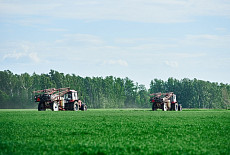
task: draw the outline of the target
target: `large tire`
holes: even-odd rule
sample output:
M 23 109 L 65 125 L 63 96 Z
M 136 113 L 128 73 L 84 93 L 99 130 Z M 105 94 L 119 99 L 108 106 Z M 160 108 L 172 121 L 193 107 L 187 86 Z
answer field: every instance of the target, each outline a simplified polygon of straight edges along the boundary
M 81 110 L 84 111 L 88 110 L 87 109 L 87 106 L 84 104 L 81 105 Z
M 178 111 L 179 106 L 178 103 L 175 103 L 175 111 Z
M 154 102 L 152 105 L 152 111 L 156 111 L 157 109 L 155 106 Z
M 77 101 L 76 100 L 73 104 L 73 111 L 79 111 L 79 106 Z
M 168 110 L 167 105 L 167 103 L 163 103 L 165 104 L 162 104 L 162 111 L 167 111 Z
M 180 103 L 178 106 L 178 110 L 181 111 L 182 111 L 182 105 Z
M 58 102 L 54 101 L 56 102 L 51 103 L 51 110 L 54 111 L 58 111 L 59 109 L 59 107 Z
M 43 102 L 39 102 L 38 107 L 38 111 L 46 111 L 45 103 Z
M 171 106 L 171 111 L 174 111 L 175 109 L 175 103 L 172 103 Z
M 173 103 L 171 106 L 173 111 L 178 111 L 178 103 Z

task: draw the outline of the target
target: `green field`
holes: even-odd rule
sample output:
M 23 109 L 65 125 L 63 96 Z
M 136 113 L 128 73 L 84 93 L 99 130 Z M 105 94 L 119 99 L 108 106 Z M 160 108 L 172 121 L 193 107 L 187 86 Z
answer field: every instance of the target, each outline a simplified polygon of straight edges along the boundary
M 224 110 L 189 110 L 180 112 L 170 111 L 165 112 L 161 111 L 140 110 L 131 109 L 127 110 L 93 110 L 73 112 L 74 111 L 61 111 L 55 112 L 51 111 L 39 112 L 35 110 L 0 110 L 0 154 L 230 154 L 230 111 Z

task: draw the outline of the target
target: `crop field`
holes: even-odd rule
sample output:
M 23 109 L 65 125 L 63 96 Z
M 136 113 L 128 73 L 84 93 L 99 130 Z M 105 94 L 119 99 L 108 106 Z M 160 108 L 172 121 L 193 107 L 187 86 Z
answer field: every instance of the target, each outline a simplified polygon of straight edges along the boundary
M 162 111 L 138 110 L 133 109 L 123 110 L 90 110 L 84 112 L 82 111 L 75 112 L 71 111 L 60 111 L 56 112 L 50 111 L 22 110 L 0 110 L 0 154 L 230 154 L 230 110 L 185 110 L 181 112 L 169 111 L 166 112 Z

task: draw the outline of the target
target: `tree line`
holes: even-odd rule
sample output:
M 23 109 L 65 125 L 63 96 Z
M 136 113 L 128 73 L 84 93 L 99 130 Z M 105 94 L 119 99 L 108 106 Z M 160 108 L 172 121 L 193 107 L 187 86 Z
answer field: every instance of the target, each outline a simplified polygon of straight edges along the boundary
M 34 73 L 31 75 L 27 73 L 19 74 L 21 75 L 15 74 L 8 70 L 0 71 L 0 108 L 37 108 L 37 105 L 34 101 L 34 96 L 33 91 L 51 88 L 62 88 L 69 87 L 72 89 L 77 90 L 80 96 L 81 100 L 87 104 L 88 108 L 150 108 L 152 104 L 148 102 L 150 98 L 149 94 L 159 92 L 174 92 L 177 96 L 177 100 L 186 108 L 227 108 L 230 104 L 230 85 L 226 84 L 212 83 L 211 82 L 194 79 L 193 80 L 187 79 L 178 80 L 173 78 L 170 78 L 166 81 L 155 79 L 150 82 L 150 89 L 147 90 L 144 85 L 136 83 L 128 78 L 122 78 L 110 76 L 104 77 L 81 77 L 74 74 L 69 74 L 59 73 L 58 71 L 52 70 L 47 74 L 38 74 Z

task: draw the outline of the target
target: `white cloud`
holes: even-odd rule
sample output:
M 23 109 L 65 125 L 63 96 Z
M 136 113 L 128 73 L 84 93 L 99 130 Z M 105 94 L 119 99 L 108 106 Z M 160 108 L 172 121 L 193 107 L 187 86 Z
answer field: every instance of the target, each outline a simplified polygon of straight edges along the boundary
M 117 65 L 127 67 L 128 65 L 129 64 L 125 61 L 120 59 L 118 60 L 107 60 L 103 62 L 103 65 Z
M 16 24 L 14 23 L 18 24 L 17 23 L 24 26 L 31 26 L 38 27 L 38 25 L 50 24 L 52 22 L 50 21 L 49 20 L 35 17 L 28 17 L 30 18 L 26 17 L 20 17 L 15 19 L 14 18 L 11 22 L 9 17 L 9 19 L 7 19 L 7 23 L 8 22 L 12 24 Z
M 26 58 L 24 59 L 29 59 L 34 62 L 37 63 L 41 62 L 40 61 L 40 59 L 37 54 L 38 53 L 33 52 L 29 53 L 31 52 L 18 52 L 14 51 L 14 52 L 6 54 L 3 56 L 3 60 L 12 59 L 20 60 L 21 59 Z
M 57 32 L 64 32 L 69 31 L 67 29 L 57 28 L 48 28 L 43 30 L 46 30 L 44 31 Z
M 144 44 L 148 43 L 152 43 L 157 42 L 158 39 L 153 37 L 147 37 L 149 38 L 146 37 L 144 38 L 121 38 L 115 39 L 116 44 L 117 43 L 124 44 L 135 44 L 146 43 Z
M 25 57 L 26 55 L 26 53 L 18 52 L 14 51 L 11 53 L 6 54 L 3 56 L 3 60 L 7 59 L 8 58 L 18 59 L 22 57 Z
M 38 55 L 37 56 L 37 52 L 33 52 L 33 48 L 30 43 L 20 42 L 22 43 L 19 43 L 15 44 L 17 43 L 10 44 L 6 51 L 7 51 L 7 53 L 3 55 L 3 59 L 1 60 L 6 61 L 9 59 L 21 60 L 21 58 L 24 62 L 25 59 L 30 60 L 33 62 L 38 63 L 41 61 Z M 11 49 L 14 49 L 14 51 L 11 51 Z
M 196 40 L 200 39 L 205 40 L 217 40 L 219 37 L 216 35 L 205 34 L 201 34 L 199 35 L 187 35 L 187 39 L 192 40 Z
M 208 48 L 212 47 L 213 48 L 230 48 L 230 35 L 218 35 L 204 34 L 201 34 L 197 35 L 187 35 L 184 39 L 180 41 L 180 43 L 186 46 L 200 46 Z
M 221 32 L 227 32 L 227 28 L 221 27 L 219 27 L 215 29 L 216 31 Z
M 179 66 L 178 62 L 174 61 L 165 61 L 165 64 L 170 67 L 175 68 L 177 68 Z
M 188 53 L 190 52 L 184 52 L 182 53 L 178 53 L 172 54 L 172 57 L 179 59 L 177 58 L 181 59 L 188 58 L 198 58 L 203 57 L 207 55 L 206 53 L 193 53 L 195 52 L 191 53 L 192 52 Z
M 65 42 L 67 43 L 70 42 L 68 43 L 72 42 L 72 43 L 76 42 L 80 43 L 93 44 L 97 45 L 102 44 L 105 42 L 97 36 L 92 35 L 88 34 L 66 34 L 65 36 L 64 34 L 64 39 L 56 41 L 59 42 L 59 43 L 61 42 Z
M 173 48 L 177 46 L 176 44 L 165 43 L 161 42 L 162 43 L 155 43 L 149 44 L 151 43 L 147 44 L 143 43 L 143 44 L 132 46 L 134 47 L 129 47 L 128 49 L 132 50 L 147 51 L 160 51 L 164 49 Z
M 125 45 L 124 49 L 131 51 L 129 50 L 142 51 L 151 51 L 155 53 L 158 52 L 162 51 L 167 50 L 166 53 L 173 51 L 177 52 L 179 50 L 183 53 L 187 52 L 187 54 L 190 49 L 196 49 L 198 53 L 199 48 L 197 47 L 205 47 L 206 49 L 213 48 L 230 48 L 230 35 L 199 34 L 186 34 L 182 37 L 173 37 L 175 38 L 169 37 L 164 37 L 156 38 L 152 37 L 138 38 L 123 38 L 115 39 L 115 43 L 122 44 L 120 45 Z M 203 53 L 196 54 L 192 57 L 202 56 L 206 51 L 201 52 Z M 183 48 L 184 51 L 180 50 Z M 194 54 L 193 52 L 192 55 Z
M 35 62 L 38 63 L 40 62 L 40 59 L 38 55 L 36 54 L 38 53 L 31 52 L 33 53 L 29 53 L 29 58 Z
M 87 0 L 82 1 L 80 0 L 72 0 L 68 1 L 58 0 L 54 2 L 50 1 L 41 0 L 36 2 L 32 1 L 28 1 L 10 1 L 9 2 L 3 1 L 0 2 L 0 15 L 33 15 L 38 16 L 38 15 L 51 17 L 66 18 L 89 20 L 117 20 L 128 21 L 143 22 L 162 23 L 166 23 L 185 22 L 192 21 L 197 16 L 210 16 L 214 15 L 219 16 L 230 16 L 230 1 L 218 0 L 160 0 L 121 0 L 123 1 L 116 0 L 112 1 L 104 0 L 97 1 Z

